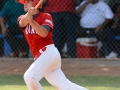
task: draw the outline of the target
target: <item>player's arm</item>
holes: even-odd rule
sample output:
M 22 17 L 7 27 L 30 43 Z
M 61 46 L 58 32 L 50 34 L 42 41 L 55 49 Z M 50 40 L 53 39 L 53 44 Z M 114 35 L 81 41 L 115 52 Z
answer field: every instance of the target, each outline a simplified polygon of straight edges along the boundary
M 31 28 L 35 28 L 34 29 L 38 35 L 43 36 L 41 37 L 46 37 L 47 36 L 50 29 L 49 27 L 45 26 L 40 26 L 37 22 L 33 20 L 33 16 L 29 14 L 27 14 L 23 17 L 22 18 L 19 22 L 19 26 L 21 27 L 25 27 L 28 23 L 29 24 L 33 27 Z
M 5 24 L 5 20 L 4 17 L 0 17 L 0 22 L 1 28 L 1 32 L 5 37 L 7 33 L 7 31 L 8 30 Z
M 43 37 L 45 37 L 49 34 L 48 33 L 50 30 L 49 26 L 41 26 L 35 21 L 33 20 L 30 22 L 29 23 L 35 30 L 37 34 Z
M 27 25 L 28 24 L 29 24 L 33 27 L 31 28 L 35 28 L 34 29 L 38 35 L 40 35 L 42 37 L 46 37 L 48 34 L 49 30 L 46 30 L 48 29 L 40 25 L 35 21 L 33 19 L 33 15 L 34 15 L 39 11 L 33 7 L 32 6 L 20 21 L 19 23 L 20 27 L 23 27 Z
M 19 22 L 19 26 L 21 27 L 25 27 L 28 23 L 27 18 L 26 18 L 28 14 L 27 12 L 21 19 Z
M 32 19 L 31 16 L 37 13 L 37 9 L 34 9 L 34 7 L 31 7 L 26 14 L 22 16 L 21 20 L 19 21 L 19 25 L 20 27 L 24 27 L 28 24 L 29 24 L 30 19 Z
M 6 28 L 5 23 L 5 21 L 3 17 L 0 17 L 0 22 L 1 28 Z
M 90 3 L 92 3 L 93 0 L 86 0 L 85 2 L 84 0 L 82 4 L 81 2 L 81 5 L 76 8 L 75 13 L 78 15 L 82 13 L 87 5 Z
M 96 28 L 95 32 L 97 32 L 106 26 L 112 19 L 106 19 L 103 23 Z

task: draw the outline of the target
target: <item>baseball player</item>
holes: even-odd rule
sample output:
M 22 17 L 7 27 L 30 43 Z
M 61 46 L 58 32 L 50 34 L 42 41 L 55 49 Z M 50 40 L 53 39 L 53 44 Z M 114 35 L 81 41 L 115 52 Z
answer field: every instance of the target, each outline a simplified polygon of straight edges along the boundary
M 65 76 L 61 69 L 61 59 L 60 54 L 57 49 L 54 45 L 52 38 L 52 36 L 53 26 L 54 26 L 52 18 L 50 14 L 40 12 L 41 7 L 42 9 L 42 4 L 36 9 L 35 7 L 39 0 L 20 0 L 20 3 L 24 4 L 24 9 L 26 12 L 26 14 L 25 15 L 21 15 L 18 19 L 18 25 L 23 32 L 26 39 L 28 43 L 34 57 L 34 61 L 35 60 L 26 72 L 25 71 L 24 78 L 25 82 L 29 90 L 42 90 L 42 87 L 39 82 L 44 76 L 48 82 L 54 87 L 58 90 L 89 90 L 85 88 L 69 81 Z

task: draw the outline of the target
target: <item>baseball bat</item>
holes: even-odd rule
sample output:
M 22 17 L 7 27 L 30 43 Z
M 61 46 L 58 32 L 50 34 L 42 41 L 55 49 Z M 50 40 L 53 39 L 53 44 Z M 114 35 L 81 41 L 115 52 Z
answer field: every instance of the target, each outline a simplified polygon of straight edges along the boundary
M 43 0 L 40 0 L 35 7 L 36 10 L 39 6 L 40 5 L 43 3 Z

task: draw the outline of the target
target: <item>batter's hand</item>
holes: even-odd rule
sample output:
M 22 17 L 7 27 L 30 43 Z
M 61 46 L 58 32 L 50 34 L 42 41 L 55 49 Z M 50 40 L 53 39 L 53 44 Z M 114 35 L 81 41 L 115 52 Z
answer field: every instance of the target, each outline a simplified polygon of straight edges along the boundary
M 27 13 L 30 15 L 34 15 L 38 13 L 38 10 L 33 7 L 31 7 L 28 11 Z
M 38 10 L 33 7 L 32 6 L 24 16 L 24 18 L 28 21 L 26 22 L 31 23 L 33 20 L 33 15 L 37 14 L 38 12 Z
M 31 23 L 33 20 L 33 16 L 27 13 L 24 15 L 24 17 L 27 23 Z

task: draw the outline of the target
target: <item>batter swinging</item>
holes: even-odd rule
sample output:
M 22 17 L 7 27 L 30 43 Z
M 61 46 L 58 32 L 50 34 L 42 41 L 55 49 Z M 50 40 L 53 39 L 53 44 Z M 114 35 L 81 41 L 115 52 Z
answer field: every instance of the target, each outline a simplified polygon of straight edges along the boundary
M 54 87 L 58 90 L 89 90 L 76 84 L 69 81 L 65 76 L 61 69 L 61 59 L 60 54 L 57 49 L 54 45 L 52 38 L 52 33 L 54 25 L 53 22 L 51 15 L 47 13 L 43 13 L 39 11 L 42 7 L 42 5 L 41 5 L 37 8 L 38 9 L 34 8 L 37 2 L 38 4 L 39 0 L 20 0 L 21 3 L 24 4 L 24 9 L 27 13 L 25 15 L 21 15 L 18 19 L 18 23 L 21 30 L 22 30 L 27 41 L 34 57 L 34 61 L 35 60 L 26 72 L 25 71 L 24 78 L 25 82 L 29 90 L 42 90 L 42 87 L 39 82 L 44 76 L 48 82 Z

